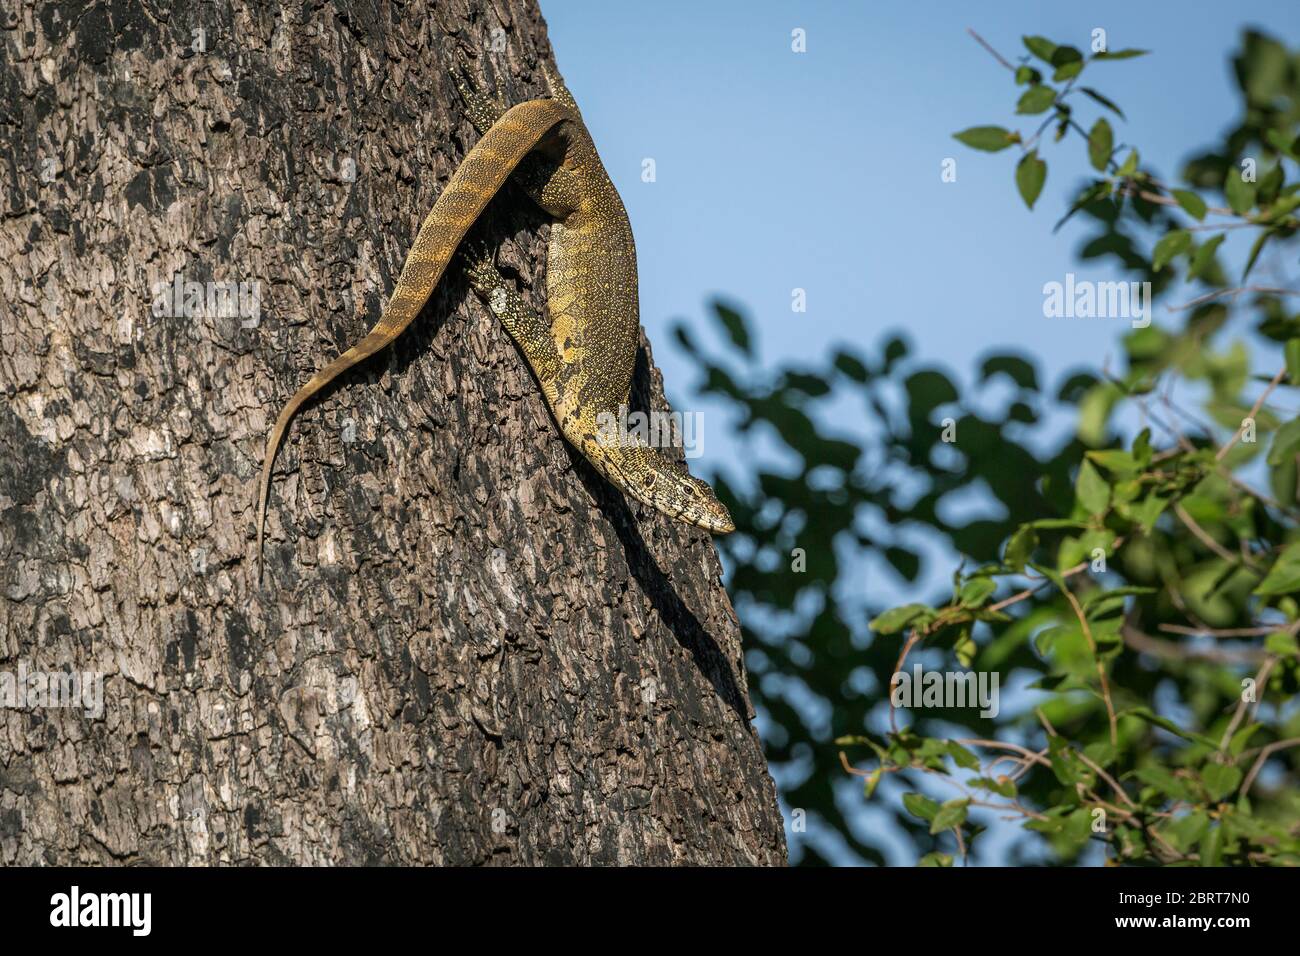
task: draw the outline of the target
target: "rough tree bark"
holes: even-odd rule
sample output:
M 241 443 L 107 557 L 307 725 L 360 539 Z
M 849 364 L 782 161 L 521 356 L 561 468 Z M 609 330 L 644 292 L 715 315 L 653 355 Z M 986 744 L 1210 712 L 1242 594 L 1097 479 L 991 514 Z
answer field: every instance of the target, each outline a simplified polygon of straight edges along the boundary
M 359 369 L 299 417 L 277 468 L 268 520 L 268 571 L 260 587 L 254 576 L 255 485 L 268 427 L 281 405 L 321 362 L 355 342 L 378 316 L 418 225 L 474 138 L 446 72 L 458 49 L 513 102 L 544 92 L 539 62 L 552 56 L 534 0 L 264 5 L 130 0 L 37 5 L 23 0 L 0 13 L 0 671 L 99 671 L 105 676 L 103 716 L 52 706 L 0 708 L 0 863 L 783 863 L 785 843 L 774 791 L 751 722 L 738 629 L 709 536 L 626 502 L 563 443 L 513 342 L 469 292 L 455 269 L 399 345 Z M 539 308 L 546 225 L 516 187 L 496 202 L 479 235 L 500 244 Z M 208 302 L 187 317 L 159 305 L 178 276 L 182 283 L 246 283 L 261 294 L 260 321 Z M 659 407 L 663 388 L 646 349 L 638 376 L 638 401 Z

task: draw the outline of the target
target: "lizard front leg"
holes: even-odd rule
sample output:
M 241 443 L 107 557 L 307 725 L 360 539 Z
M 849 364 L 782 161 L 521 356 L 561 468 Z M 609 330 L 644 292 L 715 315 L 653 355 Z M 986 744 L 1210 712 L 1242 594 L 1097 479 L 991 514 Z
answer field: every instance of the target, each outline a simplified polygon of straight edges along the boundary
M 563 364 L 554 342 L 549 325 L 541 315 L 531 308 L 495 267 L 491 253 L 481 245 L 466 250 L 466 276 L 471 286 L 480 296 L 523 352 L 554 408 L 554 391 L 563 369 Z

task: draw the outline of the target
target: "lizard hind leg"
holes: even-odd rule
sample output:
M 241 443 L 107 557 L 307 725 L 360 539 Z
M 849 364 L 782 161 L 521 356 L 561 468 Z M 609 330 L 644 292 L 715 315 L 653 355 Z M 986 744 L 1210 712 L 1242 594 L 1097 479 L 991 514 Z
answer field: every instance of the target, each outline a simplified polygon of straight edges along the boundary
M 466 64 L 459 60 L 451 72 L 452 81 L 465 104 L 467 117 L 480 134 L 485 134 L 507 112 L 508 106 L 499 94 L 490 93 L 478 86 Z

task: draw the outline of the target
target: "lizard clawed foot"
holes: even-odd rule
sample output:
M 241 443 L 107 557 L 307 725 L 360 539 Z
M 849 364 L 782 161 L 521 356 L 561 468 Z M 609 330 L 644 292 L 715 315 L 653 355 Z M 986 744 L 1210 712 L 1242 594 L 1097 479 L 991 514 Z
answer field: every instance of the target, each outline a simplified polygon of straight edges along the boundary
M 464 248 L 465 272 L 469 284 L 513 336 L 526 342 L 532 341 L 549 340 L 549 328 L 541 317 L 531 310 L 518 292 L 497 269 L 491 248 L 485 242 L 475 242 Z
M 505 279 L 496 267 L 493 249 L 484 240 L 464 244 L 462 252 L 466 265 L 465 273 L 470 285 L 481 295 L 488 298 L 495 289 L 504 287 Z
M 507 106 L 499 94 L 492 94 L 479 87 L 467 65 L 463 60 L 458 59 L 451 72 L 451 79 L 466 106 L 466 113 L 471 122 L 481 134 L 485 134 L 507 110 Z
M 540 65 L 551 97 L 574 113 L 579 115 L 579 110 L 576 102 L 563 80 L 547 61 L 543 60 Z

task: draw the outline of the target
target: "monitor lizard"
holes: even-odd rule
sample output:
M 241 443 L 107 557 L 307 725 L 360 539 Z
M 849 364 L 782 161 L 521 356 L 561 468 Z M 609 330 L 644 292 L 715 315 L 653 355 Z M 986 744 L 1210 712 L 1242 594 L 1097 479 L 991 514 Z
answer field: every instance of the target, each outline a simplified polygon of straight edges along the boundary
M 635 434 L 611 442 L 601 423 L 627 407 L 639 338 L 639 311 L 635 244 L 624 205 L 602 164 L 573 97 L 556 74 L 544 67 L 550 98 L 533 99 L 511 107 L 475 88 L 465 71 L 452 75 L 480 138 L 461 163 L 422 224 L 380 319 L 363 339 L 317 372 L 283 407 L 269 435 L 261 475 L 257 529 L 258 574 L 260 579 L 265 521 L 273 463 L 291 420 L 304 403 L 339 375 L 396 340 L 420 312 L 469 229 L 514 171 L 526 192 L 553 220 L 547 249 L 547 304 L 550 322 L 530 308 L 497 271 L 490 255 L 479 250 L 466 270 L 470 282 L 520 348 L 564 437 L 607 479 L 626 494 L 674 518 L 720 534 L 735 530 L 730 514 L 710 488 Z

